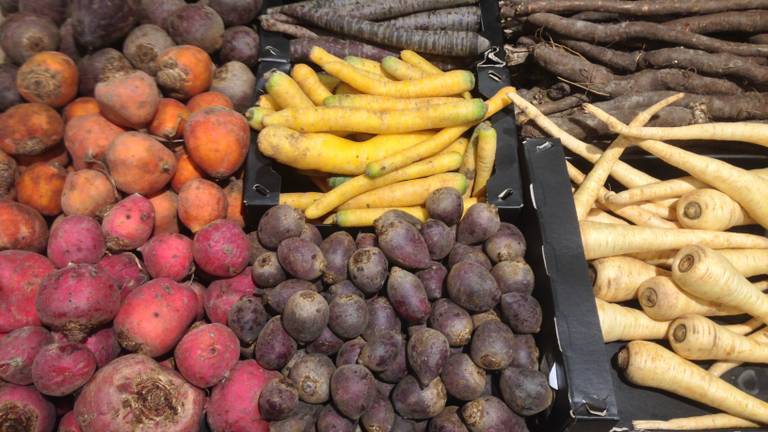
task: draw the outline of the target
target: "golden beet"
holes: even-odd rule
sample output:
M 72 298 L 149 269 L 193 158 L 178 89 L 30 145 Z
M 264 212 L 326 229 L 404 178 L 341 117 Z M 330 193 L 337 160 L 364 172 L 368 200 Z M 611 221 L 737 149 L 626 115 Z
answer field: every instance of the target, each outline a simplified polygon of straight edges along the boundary
M 60 142 L 64 132 L 64 123 L 60 115 L 48 105 L 37 103 L 24 103 L 12 107 L 0 115 L 0 149 L 11 155 L 37 155 Z
M 216 178 L 225 178 L 231 175 L 240 168 L 246 158 L 250 137 L 250 129 L 244 117 L 233 110 L 221 107 L 209 107 L 191 114 L 185 126 L 184 136 L 187 152 L 192 160 L 209 175 Z
M 176 159 L 171 151 L 149 135 L 141 132 L 125 132 L 116 137 L 108 147 L 105 158 L 108 167 L 118 189 L 128 194 L 137 193 L 144 195 L 151 195 L 160 191 L 169 183 L 176 170 Z
M 16 80 L 17 89 L 22 97 L 31 102 L 37 102 L 46 104 L 56 108 L 64 106 L 76 96 L 78 87 L 78 70 L 74 61 L 63 53 L 55 51 L 43 51 L 31 57 L 19 68 Z

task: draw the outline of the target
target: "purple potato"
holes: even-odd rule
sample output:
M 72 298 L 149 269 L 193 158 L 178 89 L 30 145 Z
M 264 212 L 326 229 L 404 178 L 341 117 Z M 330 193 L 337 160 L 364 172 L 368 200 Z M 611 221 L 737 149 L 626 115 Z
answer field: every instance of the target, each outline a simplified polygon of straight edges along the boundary
M 358 362 L 374 372 L 381 372 L 391 367 L 399 355 L 401 351 L 405 349 L 402 335 L 394 331 L 379 331 L 362 348 L 358 358 Z
M 296 409 L 299 401 L 298 393 L 291 381 L 284 377 L 280 377 L 270 381 L 265 385 L 260 394 L 258 402 L 260 415 L 267 420 L 274 421 L 286 419 L 292 415 Z
M 136 2 L 121 0 L 71 0 L 71 6 L 73 25 L 77 42 L 86 49 L 91 50 L 109 46 L 125 37 L 135 25 L 135 19 L 137 15 L 135 7 Z
M 477 203 L 468 209 L 466 213 L 459 223 L 457 229 L 456 237 L 458 242 L 470 245 L 483 242 L 489 238 L 499 230 L 500 222 L 497 208 L 491 204 L 483 203 Z
M 394 422 L 395 413 L 391 403 L 387 397 L 376 396 L 370 408 L 364 413 L 360 419 L 360 422 L 363 426 L 364 430 L 369 431 L 382 431 L 380 432 L 390 431 Z
M 479 366 L 487 370 L 500 370 L 505 368 L 511 364 L 514 357 L 517 346 L 514 333 L 507 325 L 499 321 L 491 320 L 480 325 L 474 332 L 470 345 L 470 354 L 473 361 Z
M 427 294 L 428 300 L 433 301 L 443 297 L 443 287 L 448 271 L 443 265 L 438 262 L 433 262 L 429 268 L 417 272 L 416 275 L 422 283 Z
M 300 342 L 307 343 L 312 342 L 320 336 L 328 323 L 329 315 L 329 309 L 328 304 L 320 294 L 314 291 L 304 290 L 296 293 L 289 299 L 283 311 L 283 325 L 286 331 L 295 339 Z
M 541 307 L 537 300 L 529 295 L 513 292 L 502 295 L 500 305 L 502 317 L 514 332 L 518 334 L 527 334 L 538 333 L 540 329 L 542 321 L 542 312 Z
M 234 332 L 243 345 L 247 346 L 253 344 L 268 321 L 270 317 L 263 307 L 259 298 L 252 296 L 243 296 L 229 309 L 227 324 Z
M 431 259 L 436 260 L 440 260 L 446 257 L 451 251 L 455 242 L 456 230 L 455 226 L 449 227 L 442 221 L 435 219 L 429 219 L 422 225 L 421 234 L 428 248 Z
M 471 338 L 474 327 L 472 319 L 468 312 L 454 303 L 447 299 L 440 299 L 433 304 L 433 311 L 429 319 L 429 326 L 442 333 L 446 338 L 451 347 L 460 347 L 469 343 Z
M 460 400 L 467 401 L 473 400 L 483 395 L 486 385 L 486 371 L 477 366 L 467 354 L 460 353 L 451 355 L 447 361 L 440 376 L 446 388 L 448 394 Z
M 60 34 L 57 26 L 50 19 L 27 13 L 16 13 L 6 17 L 0 26 L 0 46 L 10 61 L 17 65 L 24 63 L 28 58 L 41 51 L 54 51 L 60 46 Z
M 359 355 L 366 343 L 366 341 L 360 337 L 344 342 L 340 348 L 336 356 L 336 366 L 339 367 L 348 364 L 357 364 Z
M 219 54 L 222 62 L 237 61 L 242 63 L 251 68 L 255 67 L 258 62 L 260 40 L 258 35 L 252 28 L 245 26 L 235 26 L 227 29 L 224 33 L 222 46 Z
M 379 248 L 373 247 L 366 247 L 355 251 L 350 257 L 348 264 L 348 272 L 350 279 L 361 291 L 368 295 L 372 295 L 378 292 L 383 286 L 388 274 L 388 268 L 389 264 L 385 255 Z
M 279 205 L 269 209 L 261 218 L 258 225 L 258 240 L 263 247 L 272 250 L 276 250 L 279 244 L 285 239 L 300 236 L 304 230 L 305 222 L 304 216 L 302 212 L 288 205 Z
M 291 359 L 297 351 L 297 345 L 294 339 L 287 333 L 283 327 L 280 316 L 276 316 L 270 319 L 259 334 L 256 342 L 254 346 L 254 358 L 262 367 L 272 370 L 278 370 L 283 368 Z
M 355 241 L 358 249 L 369 247 L 377 247 L 378 242 L 375 234 L 371 233 L 361 232 L 357 234 Z
M 513 292 L 518 292 L 524 294 L 530 295 L 534 288 L 535 277 L 533 272 L 529 265 L 524 260 L 517 260 L 515 261 L 503 261 L 495 265 L 491 271 L 492 275 L 497 282 L 500 290 L 502 294 Z
M 488 270 L 473 262 L 467 261 L 463 261 L 452 267 L 447 278 L 447 292 L 450 299 L 460 306 L 472 312 L 483 312 L 493 308 L 499 302 L 501 294 L 498 288 L 498 285 Z
M 319 354 L 307 354 L 295 363 L 290 369 L 288 377 L 295 385 L 300 399 L 306 403 L 319 404 L 327 402 L 330 397 L 330 385 L 331 377 L 334 373 L 335 367 L 333 363 L 327 356 Z
M 316 428 L 317 432 L 354 432 L 355 430 L 356 424 L 342 415 L 331 405 L 326 405 L 319 413 L 316 423 Z
M 264 288 L 269 288 L 274 287 L 286 280 L 286 275 L 279 262 L 277 254 L 273 252 L 265 252 L 255 260 L 252 267 L 252 278 L 257 287 Z
M 426 292 L 422 283 L 415 275 L 398 267 L 392 267 L 387 285 L 387 297 L 400 318 L 409 323 L 417 323 L 422 322 L 428 318 L 431 312 L 431 307 Z
M 218 50 L 222 45 L 225 28 L 223 20 L 215 10 L 201 3 L 187 4 L 177 9 L 167 17 L 165 22 L 166 30 L 178 45 L 195 45 L 211 54 Z
M 319 278 L 325 270 L 327 264 L 322 252 L 318 246 L 311 242 L 294 237 L 283 240 L 278 247 L 277 254 L 279 262 L 285 272 L 296 278 L 310 281 Z
M 368 314 L 367 305 L 364 299 L 359 296 L 352 294 L 345 294 L 337 296 L 333 299 L 329 306 L 329 326 L 332 331 L 341 338 L 346 339 L 352 339 L 361 335 L 366 328 L 368 323 Z
M 351 256 L 356 250 L 356 245 L 351 235 L 344 231 L 338 231 L 325 238 L 319 247 L 326 262 L 323 277 L 323 282 L 329 285 L 335 284 L 347 279 L 347 272 L 348 262 Z
M 431 261 L 426 243 L 416 227 L 400 219 L 394 219 L 375 230 L 378 237 L 379 246 L 384 253 L 386 257 L 396 265 L 411 269 L 424 269 L 430 266 Z
M 465 245 L 461 243 L 456 243 L 450 253 L 448 260 L 448 267 L 451 268 L 460 262 L 466 261 L 470 261 L 478 264 L 490 271 L 492 268 L 492 264 L 490 260 L 481 248 L 472 246 Z
M 395 409 L 398 414 L 406 419 L 423 420 L 431 418 L 437 415 L 445 408 L 447 400 L 447 395 L 446 390 L 440 378 L 436 378 L 427 386 L 422 388 L 416 378 L 412 375 L 408 375 L 399 382 L 394 389 L 391 397 Z
M 455 406 L 448 406 L 439 414 L 430 420 L 428 432 L 469 432 L 459 416 L 458 412 L 459 408 Z
M 449 226 L 453 226 L 457 224 L 461 218 L 463 213 L 463 200 L 460 192 L 454 188 L 444 187 L 431 192 L 426 201 L 425 206 L 430 217 L 441 221 Z
M 368 369 L 360 365 L 345 365 L 337 368 L 331 379 L 331 396 L 336 407 L 342 414 L 348 418 L 355 420 L 359 419 L 372 405 L 377 394 L 374 377 Z
M 254 20 L 261 6 L 252 0 L 208 0 L 207 4 L 221 16 L 225 26 L 229 27 L 252 23 L 250 22 Z
M 422 386 L 426 386 L 440 375 L 448 359 L 450 352 L 448 341 L 442 333 L 436 330 L 426 327 L 414 331 L 408 340 L 407 349 L 407 356 L 410 367 Z
M 378 332 L 391 330 L 399 333 L 401 330 L 401 322 L 389 301 L 386 297 L 377 297 L 367 301 L 368 313 L 368 325 L 362 336 L 367 340 L 371 340 Z
M 510 432 L 527 432 L 528 430 L 524 420 L 509 409 L 503 401 L 493 396 L 484 396 L 464 405 L 460 412 L 465 424 L 471 432 L 486 432 L 496 430 Z
M 316 353 L 331 356 L 337 353 L 342 346 L 344 341 L 337 336 L 326 326 L 318 338 L 313 341 L 305 348 L 308 353 Z
M 278 313 L 282 313 L 289 299 L 297 292 L 307 290 L 316 290 L 316 286 L 310 282 L 298 279 L 289 279 L 266 291 L 265 299 L 270 308 Z
M 23 101 L 16 87 L 16 76 L 18 68 L 10 63 L 0 64 L 0 112 L 4 111 L 13 106 L 22 103 Z
M 143 24 L 133 29 L 128 35 L 123 43 L 123 52 L 125 56 L 135 68 L 142 70 L 151 76 L 156 76 L 158 69 L 156 59 L 164 50 L 175 45 L 173 39 L 159 26 L 152 24 Z
M 82 96 L 88 96 L 92 95 L 97 84 L 133 70 L 132 65 L 122 53 L 112 48 L 104 48 L 82 58 L 78 61 L 79 79 L 79 94 Z
M 548 383 L 547 377 L 541 372 L 524 368 L 519 368 L 509 367 L 502 372 L 499 383 L 503 399 L 512 410 L 519 415 L 524 416 L 531 416 L 543 411 L 552 403 L 553 393 Z

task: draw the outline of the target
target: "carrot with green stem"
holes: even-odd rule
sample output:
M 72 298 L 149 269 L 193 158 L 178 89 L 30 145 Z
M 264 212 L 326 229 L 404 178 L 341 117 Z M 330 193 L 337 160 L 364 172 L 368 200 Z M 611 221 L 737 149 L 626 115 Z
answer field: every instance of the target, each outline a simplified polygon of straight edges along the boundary
M 724 413 L 713 414 L 673 419 L 664 421 L 660 420 L 634 420 L 632 423 L 634 430 L 662 430 L 666 431 L 681 430 L 688 430 L 692 431 L 701 430 L 733 429 L 750 428 L 759 428 L 760 424 Z
M 273 70 L 268 73 L 268 77 L 265 86 L 267 92 L 277 103 L 281 108 L 297 108 L 314 107 L 315 105 L 310 98 L 306 95 L 297 82 L 292 79 L 289 75 L 277 70 Z
M 298 84 L 303 91 L 312 101 L 316 105 L 321 106 L 326 98 L 332 96 L 331 92 L 321 83 L 316 73 L 312 68 L 305 64 L 296 64 L 291 71 L 291 76 Z
M 604 301 L 596 298 L 597 309 L 603 338 L 605 343 L 620 341 L 643 340 L 658 340 L 666 338 L 670 323 L 669 321 L 657 321 L 650 318 L 641 311 L 636 309 L 622 306 Z
M 707 318 L 699 315 L 687 315 L 673 321 L 671 325 L 668 340 L 673 350 L 679 355 L 689 360 L 726 360 L 755 363 L 768 363 L 768 346 L 761 344 L 754 339 L 732 333 L 726 329 Z
M 619 135 L 609 146 L 598 159 L 584 181 L 579 187 L 574 194 L 574 202 L 578 220 L 583 220 L 597 198 L 603 185 L 606 181 L 612 169 L 623 153 L 625 149 L 631 146 L 632 142 L 628 139 Z M 643 126 L 656 114 L 664 108 L 669 105 L 684 97 L 684 93 L 679 93 L 666 98 L 647 108 L 640 113 L 631 121 L 630 125 L 635 126 Z
M 664 390 L 720 410 L 734 416 L 764 424 L 768 423 L 768 403 L 746 393 L 719 378 L 712 375 L 697 365 L 654 343 L 643 341 L 632 341 L 617 354 L 617 365 L 627 379 L 634 384 Z
M 403 50 L 400 54 L 401 59 L 407 63 L 419 69 L 425 73 L 431 75 L 437 75 L 445 72 L 414 51 L 410 50 Z M 461 95 L 466 99 L 472 98 L 469 92 L 465 92 Z
M 657 276 L 668 275 L 668 271 L 645 263 L 639 260 L 629 257 L 617 256 L 597 259 L 590 262 L 590 267 L 593 278 L 593 293 L 598 298 L 610 302 L 621 302 L 631 300 L 636 298 L 642 283 Z
M 635 226 L 623 226 L 582 221 L 580 225 L 581 237 L 586 259 L 590 260 L 609 256 L 624 255 L 640 252 L 661 251 L 681 248 L 693 244 L 701 244 L 708 247 L 720 249 L 731 248 L 768 248 L 768 238 L 761 236 L 748 234 L 702 230 L 680 229 L 669 229 Z
M 475 162 L 475 180 L 471 196 L 478 197 L 486 193 L 486 186 L 494 168 L 497 146 L 497 134 L 495 130 L 488 121 L 484 121 L 476 127 L 477 135 Z
M 400 110 L 433 105 L 456 102 L 459 99 L 452 97 L 407 98 L 399 98 L 384 96 L 379 96 L 360 94 L 344 94 L 342 95 L 333 95 L 324 99 L 323 105 L 329 107 L 365 108 L 376 111 Z
M 768 322 L 768 297 L 741 274 L 737 270 L 724 256 L 709 248 L 702 245 L 695 244 L 681 249 L 676 256 L 672 266 L 672 277 L 679 287 L 694 296 L 742 311 L 764 322 Z
M 727 230 L 734 226 L 749 225 L 755 223 L 739 204 L 727 195 L 715 189 L 705 188 L 688 192 L 680 198 L 677 207 L 677 218 L 681 225 L 686 228 L 717 230 Z
M 391 76 L 398 80 L 414 80 L 423 78 L 430 75 L 394 56 L 387 56 L 382 59 L 381 64 L 383 70 Z
M 429 194 L 434 190 L 445 187 L 451 187 L 463 194 L 468 186 L 468 179 L 461 173 L 442 173 L 427 177 L 399 182 L 361 194 L 339 206 L 338 210 L 369 208 L 400 207 L 420 206 L 425 203 Z

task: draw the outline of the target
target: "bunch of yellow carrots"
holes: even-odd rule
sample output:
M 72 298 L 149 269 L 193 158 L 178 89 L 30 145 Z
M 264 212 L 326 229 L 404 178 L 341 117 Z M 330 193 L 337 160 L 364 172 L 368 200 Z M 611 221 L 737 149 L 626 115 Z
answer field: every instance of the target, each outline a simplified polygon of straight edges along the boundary
M 754 277 L 768 274 L 768 237 L 727 231 L 734 227 L 754 224 L 768 229 L 768 169 L 748 170 L 665 143 L 660 140 L 736 140 L 768 147 L 768 125 L 749 123 L 711 123 L 668 128 L 643 127 L 660 109 L 681 99 L 685 94 L 671 96 L 646 109 L 627 125 L 588 103 L 583 108 L 607 124 L 619 136 L 603 151 L 564 132 L 528 102 L 513 93 L 509 95 L 518 108 L 571 151 L 595 164 L 586 176 L 568 162 L 568 173 L 575 187 L 574 201 L 586 257 L 591 263 L 598 314 L 605 342 L 630 341 L 618 354 L 616 364 L 632 383 L 668 391 L 712 407 L 722 413 L 687 418 L 634 421 L 637 429 L 686 430 L 759 427 L 768 424 L 768 404 L 721 379 L 721 375 L 743 363 L 768 363 L 768 296 L 763 291 L 768 288 L 768 281 L 753 282 Z M 661 181 L 618 160 L 625 149 L 635 145 L 691 176 Z M 741 315 L 752 317 L 740 324 L 722 325 L 714 317 Z M 609 175 L 626 188 L 616 194 L 603 187 Z M 707 370 L 693 362 L 703 360 L 716 361 Z M 636 299 L 641 309 L 619 304 Z M 666 340 L 672 351 L 666 348 L 650 340 Z
M 487 119 L 512 102 L 508 95 L 514 88 L 504 88 L 489 100 L 472 99 L 469 93 L 475 86 L 474 74 L 463 69 L 444 72 L 413 51 L 402 51 L 400 57 L 386 57 L 380 62 L 358 57 L 339 58 L 318 47 L 313 47 L 309 58 L 323 71 L 317 72 L 306 64 L 296 64 L 289 75 L 278 71 L 269 72 L 265 88 L 266 92 L 246 114 L 251 127 L 259 131 L 258 148 L 264 154 L 309 176 L 322 192 L 281 193 L 280 202 L 303 210 L 308 219 L 346 226 L 368 226 L 385 211 L 396 207 L 423 220 L 428 216 L 423 206 L 430 192 L 442 187 L 453 187 L 465 195 L 465 209 L 485 195 L 486 185 L 493 172 L 498 137 Z

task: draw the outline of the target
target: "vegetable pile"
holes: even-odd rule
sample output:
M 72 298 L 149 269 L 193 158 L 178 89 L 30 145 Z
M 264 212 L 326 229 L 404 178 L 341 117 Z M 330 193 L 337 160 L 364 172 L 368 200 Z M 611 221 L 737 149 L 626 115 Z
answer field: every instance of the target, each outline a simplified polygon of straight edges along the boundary
M 765 97 L 768 57 L 768 10 L 762 1 L 725 2 L 717 1 L 653 1 L 589 0 L 583 1 L 501 0 L 501 16 L 508 42 L 505 48 L 515 86 L 527 89 L 520 94 L 535 105 L 557 125 L 575 137 L 592 142 L 610 140 L 612 133 L 606 124 L 580 109 L 581 103 L 590 102 L 625 123 L 629 123 L 635 113 L 676 92 L 685 92 L 687 96 L 664 108 L 648 125 L 666 127 L 722 121 L 762 121 L 768 119 Z M 518 118 L 523 136 L 536 137 L 546 136 L 546 131 L 525 116 Z
M 736 140 L 764 146 L 768 143 L 768 128 L 758 123 L 709 123 L 677 127 L 645 127 L 650 118 L 685 95 L 677 93 L 660 101 L 635 116 L 629 126 L 592 104 L 583 107 L 619 135 L 604 152 L 565 132 L 523 98 L 514 93 L 509 95 L 519 109 L 573 152 L 595 164 L 586 176 L 568 161 L 568 173 L 575 186 L 574 199 L 585 255 L 592 267 L 597 308 L 605 342 L 630 341 L 618 354 L 616 365 L 631 383 L 664 390 L 716 409 L 723 413 L 664 421 L 635 420 L 635 428 L 674 430 L 760 427 L 768 422 L 768 403 L 740 390 L 719 377 L 743 363 L 764 363 L 768 298 L 763 292 L 768 286 L 765 281 L 753 282 L 755 276 L 767 274 L 768 238 L 730 229 L 757 226 L 755 233 L 768 226 L 764 199 L 768 190 L 764 169 L 748 170 L 659 141 L 664 140 Z M 691 176 L 661 181 L 618 160 L 625 149 L 634 145 Z M 603 185 L 610 174 L 625 190 L 608 191 Z M 730 320 L 728 326 L 718 318 L 746 316 L 753 319 Z M 706 370 L 692 361 L 715 361 Z M 637 300 L 641 310 L 620 303 Z M 672 351 L 654 342 L 650 340 L 666 340 Z
M 413 51 L 403 50 L 400 57 L 388 56 L 380 62 L 358 57 L 339 58 L 319 47 L 313 47 L 309 56 L 323 71 L 317 72 L 306 64 L 296 64 L 289 75 L 279 71 L 270 71 L 266 77 L 266 94 L 260 97 L 257 105 L 246 112 L 250 125 L 259 131 L 258 148 L 265 155 L 308 175 L 322 192 L 281 193 L 280 202 L 302 209 L 308 219 L 346 226 L 368 226 L 387 209 L 398 208 L 424 222 L 428 216 L 424 205 L 430 192 L 443 187 L 452 187 L 464 195 L 467 207 L 485 196 L 487 183 L 493 171 L 497 146 L 495 129 L 486 120 L 511 102 L 506 95 L 510 88 L 503 88 L 490 100 L 471 99 L 468 92 L 474 88 L 475 80 L 471 72 L 463 70 L 442 71 Z M 462 136 L 474 126 L 474 130 L 470 138 Z

